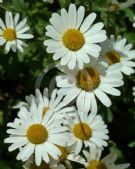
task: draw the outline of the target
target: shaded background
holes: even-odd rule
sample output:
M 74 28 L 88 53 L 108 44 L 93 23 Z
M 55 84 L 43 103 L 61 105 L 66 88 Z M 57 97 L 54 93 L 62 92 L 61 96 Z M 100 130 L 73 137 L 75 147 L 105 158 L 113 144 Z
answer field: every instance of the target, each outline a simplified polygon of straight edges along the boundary
M 3 144 L 3 140 L 7 137 L 6 132 L 6 126 L 7 122 L 12 121 L 17 116 L 17 111 L 11 108 L 21 100 L 25 101 L 25 96 L 31 93 L 34 93 L 35 87 L 35 82 L 44 68 L 46 68 L 49 64 L 53 63 L 52 56 L 47 54 L 44 46 L 43 45 L 43 41 L 46 39 L 45 34 L 45 26 L 48 25 L 48 21 L 51 16 L 52 12 L 57 12 L 63 7 L 68 8 L 70 2 L 77 4 L 77 6 L 84 5 L 86 9 L 86 15 L 95 10 L 98 15 L 97 21 L 103 21 L 108 35 L 112 34 L 125 36 L 129 41 L 135 45 L 135 28 L 132 27 L 133 17 L 135 14 L 135 6 L 130 7 L 120 11 L 116 10 L 112 12 L 105 11 L 111 6 L 111 0 L 76 0 L 72 1 L 68 0 L 55 0 L 54 4 L 50 4 L 42 2 L 42 0 L 13 0 L 11 1 L 7 0 L 3 0 L 6 1 L 2 4 L 0 4 L 0 16 L 3 20 L 5 15 L 5 10 L 12 11 L 15 15 L 16 11 L 20 13 L 22 18 L 27 17 L 28 19 L 28 23 L 31 28 L 30 32 L 34 35 L 34 39 L 27 41 L 28 46 L 22 54 L 18 52 L 16 53 L 10 52 L 5 55 L 4 52 L 4 47 L 0 47 L 0 169 L 21 169 L 22 163 L 16 160 L 17 151 L 9 153 L 7 144 Z M 130 169 L 135 169 L 135 105 L 133 100 L 132 91 L 132 87 L 135 86 L 135 75 L 131 75 L 133 76 L 124 77 L 125 85 L 121 89 L 122 95 L 119 97 L 112 97 L 112 106 L 108 109 L 99 104 L 99 112 L 103 117 L 108 126 L 110 132 L 109 134 L 110 138 L 109 145 L 105 150 L 103 154 L 107 154 L 111 149 L 115 150 L 118 154 L 118 163 L 127 162 L 131 163 Z M 48 85 L 52 77 L 56 74 L 57 70 L 51 70 L 44 78 L 42 84 L 41 89 Z M 78 168 L 75 163 L 75 168 Z M 121 0 L 120 2 L 125 2 Z

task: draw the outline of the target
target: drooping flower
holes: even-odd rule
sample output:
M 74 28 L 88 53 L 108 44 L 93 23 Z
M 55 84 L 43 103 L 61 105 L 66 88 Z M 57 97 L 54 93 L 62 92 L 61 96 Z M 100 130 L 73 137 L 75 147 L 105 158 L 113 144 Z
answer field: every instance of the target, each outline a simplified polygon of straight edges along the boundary
M 43 109 L 42 105 L 37 106 L 34 102 L 31 106 L 31 110 L 26 109 L 25 107 L 21 107 L 19 112 L 18 114 L 18 118 L 13 122 L 12 123 L 8 123 L 7 126 L 11 128 L 6 131 L 11 135 L 3 141 L 6 143 L 10 143 L 13 144 L 9 147 L 9 151 L 12 151 L 16 149 L 21 148 L 21 149 L 17 156 L 17 159 L 20 160 L 26 161 L 30 158 L 32 154 L 34 154 L 35 162 L 36 166 L 40 166 L 42 161 L 48 163 L 50 159 L 50 155 L 51 157 L 57 160 L 61 154 L 61 153 L 57 146 L 55 145 L 66 146 L 68 137 L 67 128 L 63 126 L 61 126 L 61 118 L 56 120 L 54 115 L 53 117 L 53 112 L 49 112 L 45 113 L 44 118 L 42 116 L 44 110 Z
M 112 34 L 109 40 L 108 38 L 105 42 L 104 42 L 101 44 L 102 48 L 102 60 L 103 58 L 105 62 L 110 65 L 118 63 L 121 63 L 121 72 L 127 75 L 130 75 L 135 72 L 134 71 L 133 67 L 135 67 L 135 62 L 131 60 L 135 58 L 135 50 L 132 50 L 132 44 L 126 44 L 126 39 L 119 36 L 115 39 L 115 38 Z
M 53 14 L 50 20 L 51 25 L 49 25 L 45 28 L 47 29 L 46 35 L 51 38 L 49 40 L 45 40 L 44 45 L 47 46 L 47 52 L 49 53 L 53 53 L 53 59 L 56 60 L 60 60 L 60 64 L 62 65 L 66 65 L 70 68 L 68 69 L 74 69 L 77 65 L 79 68 L 83 68 L 84 63 L 88 63 L 90 60 L 91 56 L 97 58 L 99 55 L 100 50 L 101 52 L 101 48 L 98 44 L 98 43 L 103 42 L 106 38 L 106 31 L 102 30 L 103 26 L 104 26 L 102 22 L 99 22 L 95 24 L 93 24 L 96 18 L 96 14 L 94 13 L 89 14 L 84 20 L 85 8 L 81 5 L 77 11 L 75 4 L 70 4 L 68 11 L 68 12 L 64 9 L 61 10 L 61 15 L 60 15 L 56 13 Z
M 0 46 L 4 45 L 5 43 L 5 52 L 8 53 L 12 48 L 12 51 L 16 52 L 17 50 L 17 49 L 21 52 L 23 52 L 25 46 L 27 46 L 28 45 L 24 42 L 22 41 L 25 39 L 30 39 L 34 36 L 26 32 L 30 29 L 29 26 L 26 25 L 27 20 L 26 18 L 19 22 L 20 16 L 20 14 L 18 13 L 13 17 L 12 13 L 7 11 L 6 10 L 5 19 L 5 25 L 1 18 L 0 19 Z
M 83 147 L 89 147 L 89 148 L 97 146 L 102 147 L 107 146 L 108 135 L 108 131 L 107 127 L 102 119 L 100 115 L 96 115 L 96 113 L 90 113 L 87 111 L 83 109 L 82 110 L 78 110 L 76 113 L 76 118 L 74 119 L 67 117 L 68 123 L 68 127 L 71 134 L 71 137 L 68 143 L 69 146 L 74 145 L 75 145 L 75 154 L 79 154 Z
M 85 165 L 85 169 L 125 169 L 129 167 L 129 164 L 121 164 L 115 165 L 115 162 L 117 158 L 117 154 L 112 152 L 106 156 L 102 159 L 101 158 L 102 149 L 100 148 L 93 148 L 95 149 L 91 149 L 90 152 L 90 153 L 86 151 L 83 151 L 84 154 L 86 159 L 87 159 L 87 162 L 83 165 Z
M 65 101 L 66 100 L 73 100 L 77 97 L 77 104 L 80 108 L 83 104 L 85 109 L 86 106 L 86 109 L 90 110 L 93 112 L 97 112 L 97 102 L 95 96 L 107 107 L 111 106 L 111 101 L 107 94 L 118 96 L 120 95 L 120 91 L 115 88 L 123 85 L 122 75 L 120 72 L 119 68 L 120 68 L 119 64 L 113 65 L 108 68 L 106 67 L 96 59 L 92 58 L 90 63 L 85 65 L 85 67 L 81 70 L 77 68 L 72 71 L 70 70 L 66 67 L 58 67 L 62 70 L 61 71 L 65 73 L 65 75 L 58 75 L 56 78 L 57 86 L 61 88 L 58 92 L 62 95 L 66 95 Z

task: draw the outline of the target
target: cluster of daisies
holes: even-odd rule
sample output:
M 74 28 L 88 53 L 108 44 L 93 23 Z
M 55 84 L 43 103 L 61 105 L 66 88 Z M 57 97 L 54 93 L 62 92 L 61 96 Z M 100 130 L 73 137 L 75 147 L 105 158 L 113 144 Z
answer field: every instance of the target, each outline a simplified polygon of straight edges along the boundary
M 108 155 L 102 158 L 102 152 L 108 144 L 108 129 L 102 118 L 98 113 L 97 98 L 105 107 L 110 107 L 112 103 L 109 95 L 116 96 L 120 96 L 120 92 L 118 88 L 124 84 L 123 79 L 123 74 L 130 75 L 134 72 L 135 63 L 133 60 L 135 57 L 135 50 L 132 49 L 132 44 L 127 44 L 126 39 L 119 36 L 116 38 L 112 35 L 108 38 L 102 22 L 95 22 L 96 18 L 96 13 L 91 13 L 84 19 L 85 9 L 82 5 L 77 9 L 74 4 L 70 4 L 68 11 L 65 8 L 61 9 L 60 14 L 56 13 L 53 14 L 49 21 L 50 23 L 46 28 L 46 34 L 49 38 L 43 42 L 47 48 L 47 52 L 52 54 L 57 67 L 62 72 L 56 76 L 56 82 L 57 88 L 50 92 L 46 87 L 42 94 L 39 89 L 36 90 L 35 95 L 26 96 L 26 101 L 20 103 L 13 108 L 19 109 L 18 115 L 13 122 L 6 124 L 10 128 L 6 131 L 10 136 L 3 141 L 10 144 L 9 151 L 18 150 L 17 160 L 23 161 L 25 169 L 70 169 L 73 161 L 80 164 L 81 168 L 88 169 L 126 169 L 130 164 L 124 164 L 116 165 L 115 163 L 117 156 L 115 152 L 112 152 Z M 15 14 L 14 18 L 11 12 L 6 12 L 6 19 L 5 24 L 0 18 L 0 45 L 5 44 L 5 49 L 7 53 L 11 48 L 14 52 L 18 49 L 21 53 L 26 45 L 21 39 L 29 39 L 34 37 L 26 31 L 30 29 L 26 24 L 26 19 L 20 22 L 19 21 L 19 14 Z

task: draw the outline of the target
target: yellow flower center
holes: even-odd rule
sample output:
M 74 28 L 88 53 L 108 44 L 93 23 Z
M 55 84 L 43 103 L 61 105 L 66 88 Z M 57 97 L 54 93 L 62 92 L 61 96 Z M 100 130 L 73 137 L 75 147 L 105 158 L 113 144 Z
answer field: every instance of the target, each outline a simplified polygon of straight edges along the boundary
M 34 144 L 41 144 L 45 142 L 47 140 L 48 136 L 48 132 L 46 128 L 40 124 L 34 124 L 30 126 L 27 131 L 27 137 L 30 142 Z
M 3 35 L 4 38 L 9 41 L 12 41 L 16 39 L 16 33 L 14 29 L 8 28 L 4 30 Z
M 66 47 L 72 51 L 76 51 L 80 49 L 84 45 L 85 41 L 83 34 L 78 30 L 74 29 L 69 29 L 69 30 L 65 32 L 62 38 L 63 43 Z
M 89 166 L 88 164 L 87 169 L 107 169 L 106 165 L 102 162 L 97 160 L 92 160 L 91 162 L 90 160 Z
M 42 117 L 44 117 L 44 116 L 49 109 L 49 107 L 45 107 L 43 108 Z
M 73 132 L 76 137 L 82 140 L 89 140 L 89 139 L 92 135 L 92 130 L 88 124 L 84 123 L 79 123 L 75 124 L 75 126 L 73 128 Z
M 85 69 L 79 71 L 76 78 L 77 78 L 77 85 L 83 90 L 87 91 L 91 91 L 99 86 L 100 82 L 100 75 L 96 69 L 97 68 L 88 67 L 84 68 Z
M 104 56 L 104 57 L 107 61 L 109 65 L 113 65 L 113 64 L 121 62 L 120 61 L 121 57 L 119 53 L 115 51 L 109 51 L 105 53 Z
M 52 169 L 48 166 L 50 165 L 44 162 L 42 162 L 40 166 L 36 166 L 35 163 L 31 164 L 30 169 Z
M 57 144 L 57 146 L 61 152 L 60 161 L 62 162 L 66 160 L 68 155 L 67 149 L 65 147 L 59 146 Z

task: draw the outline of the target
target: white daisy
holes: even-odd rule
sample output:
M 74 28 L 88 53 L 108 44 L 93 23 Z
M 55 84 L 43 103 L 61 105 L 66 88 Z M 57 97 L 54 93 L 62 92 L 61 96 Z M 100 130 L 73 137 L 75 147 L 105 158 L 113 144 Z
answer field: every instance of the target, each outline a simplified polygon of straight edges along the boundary
M 106 38 L 106 31 L 102 30 L 103 26 L 104 26 L 102 22 L 99 22 L 93 25 L 92 25 L 94 21 L 96 18 L 96 14 L 94 13 L 89 14 L 87 18 L 85 19 L 84 20 L 85 8 L 81 5 L 77 11 L 75 4 L 70 4 L 68 12 L 64 9 L 61 10 L 61 15 L 60 15 L 56 13 L 53 14 L 50 20 L 51 25 L 49 25 L 45 28 L 47 29 L 46 35 L 50 37 L 52 39 L 46 40 L 45 39 L 44 45 L 47 46 L 47 52 L 50 53 L 54 53 L 53 58 L 55 60 L 60 60 L 60 64 L 62 65 L 66 65 L 70 68 L 68 69 L 73 69 L 77 66 L 82 69 L 84 63 L 88 63 L 90 61 L 90 57 L 98 57 L 101 50 L 101 47 L 96 43 L 103 42 Z
M 67 147 L 58 146 L 59 150 L 61 151 L 61 155 L 57 161 L 57 163 L 64 163 L 62 162 L 66 163 L 70 163 L 70 161 L 74 161 L 78 163 L 84 163 L 85 162 L 84 158 L 83 158 L 79 155 L 74 153 L 75 148 L 74 144 L 73 146 L 65 146 Z
M 107 127 L 104 123 L 101 116 L 100 115 L 96 115 L 96 113 L 92 113 L 88 114 L 89 112 L 84 110 L 80 110 L 75 113 L 77 114 L 76 119 L 73 119 L 68 117 L 67 119 L 69 124 L 68 125 L 71 135 L 71 137 L 68 143 L 69 146 L 75 144 L 75 154 L 79 154 L 84 144 L 85 147 L 89 147 L 89 148 L 97 146 L 101 147 L 106 146 L 107 146 L 107 141 L 109 137 L 108 136 L 108 131 Z
M 86 159 L 87 159 L 87 162 L 84 164 L 86 169 L 100 169 L 98 168 L 103 169 L 125 169 L 131 165 L 129 164 L 125 164 L 115 165 L 115 162 L 117 158 L 117 154 L 116 153 L 112 153 L 112 152 L 102 159 L 101 158 L 101 154 L 102 150 L 99 148 L 94 148 L 96 149 L 91 149 L 90 153 L 86 151 L 83 151 Z
M 58 149 L 56 145 L 65 146 L 67 143 L 68 137 L 67 128 L 62 126 L 61 125 L 61 118 L 56 120 L 55 119 L 55 118 L 51 112 L 45 114 L 43 119 L 43 116 L 42 118 L 43 109 L 42 105 L 39 105 L 38 107 L 34 104 L 30 107 L 34 107 L 30 110 L 33 110 L 33 112 L 29 111 L 24 107 L 21 107 L 20 112 L 19 110 L 18 117 L 19 117 L 15 122 L 6 124 L 8 127 L 12 127 L 6 131 L 11 135 L 3 141 L 6 143 L 10 143 L 13 144 L 9 147 L 9 151 L 12 151 L 18 148 L 22 148 L 18 154 L 17 157 L 18 160 L 22 160 L 26 161 L 30 158 L 33 153 L 35 157 L 35 163 L 38 167 L 40 165 L 43 160 L 47 163 L 49 162 L 49 158 L 50 156 L 55 159 L 57 160 L 61 154 L 60 150 Z
M 0 0 L 0 4 L 1 3 L 4 1 Z
M 43 0 L 43 2 L 53 3 L 55 1 L 53 0 Z
M 135 15 L 134 17 L 133 20 L 134 18 L 133 27 L 135 27 Z
M 123 83 L 122 76 L 119 70 L 119 65 L 113 65 L 108 68 L 108 69 L 104 66 L 96 59 L 93 58 L 89 64 L 85 65 L 84 69 L 81 70 L 77 68 L 72 71 L 68 69 L 63 67 L 62 68 L 58 67 L 66 74 L 64 75 L 60 75 L 56 77 L 57 86 L 61 88 L 59 91 L 60 94 L 65 94 L 67 95 L 65 99 L 69 100 L 73 100 L 77 97 L 77 103 L 78 107 L 82 106 L 87 109 L 92 111 L 93 112 L 97 112 L 97 104 L 95 96 L 107 107 L 111 106 L 111 101 L 107 95 L 108 94 L 116 96 L 120 96 L 120 91 L 115 88 L 123 85 Z
M 23 52 L 23 47 L 28 46 L 21 40 L 26 39 L 30 39 L 34 36 L 26 32 L 30 29 L 29 28 L 26 24 L 27 20 L 26 18 L 19 22 L 20 14 L 17 13 L 13 19 L 13 16 L 11 12 L 6 11 L 5 18 L 5 25 L 1 18 L 0 19 L 0 46 L 4 45 L 5 43 L 5 51 L 7 54 L 10 50 L 11 48 L 15 53 L 17 49 L 21 52 Z
M 102 49 L 102 54 L 101 54 L 103 59 L 110 65 L 118 63 L 121 63 L 121 72 L 127 75 L 134 73 L 134 71 L 133 67 L 135 67 L 135 62 L 134 62 L 131 60 L 135 58 L 135 50 L 132 50 L 132 44 L 126 44 L 126 39 L 121 37 L 122 36 L 118 36 L 116 40 L 112 34 L 109 40 L 108 38 L 105 42 L 101 43 Z
M 53 90 L 51 96 L 49 96 L 49 93 L 47 88 L 45 88 L 43 92 L 43 95 L 38 88 L 37 90 L 36 88 L 35 95 L 35 96 L 31 94 L 30 96 L 26 96 L 26 101 L 28 102 L 21 102 L 15 106 L 13 107 L 15 108 L 19 108 L 23 106 L 26 106 L 24 107 L 32 109 L 31 105 L 33 101 L 38 107 L 39 104 L 42 105 L 44 112 L 43 110 L 43 115 L 48 112 L 52 112 L 58 115 L 58 119 L 60 114 L 63 115 L 60 117 L 65 116 L 66 113 L 70 113 L 74 111 L 75 110 L 75 106 L 69 107 L 66 106 L 69 104 L 69 101 L 63 101 L 63 97 L 62 95 L 58 95 L 58 90 L 56 89 Z
M 54 160 L 50 160 L 50 162 L 48 163 L 42 162 L 40 166 L 36 166 L 36 163 L 35 165 L 33 157 L 31 158 L 23 165 L 24 169 L 66 169 L 64 165 L 55 163 L 55 161 Z
M 133 89 L 133 95 L 135 98 L 135 87 L 131 88 Z M 135 103 L 135 99 L 134 97 L 134 101 Z

